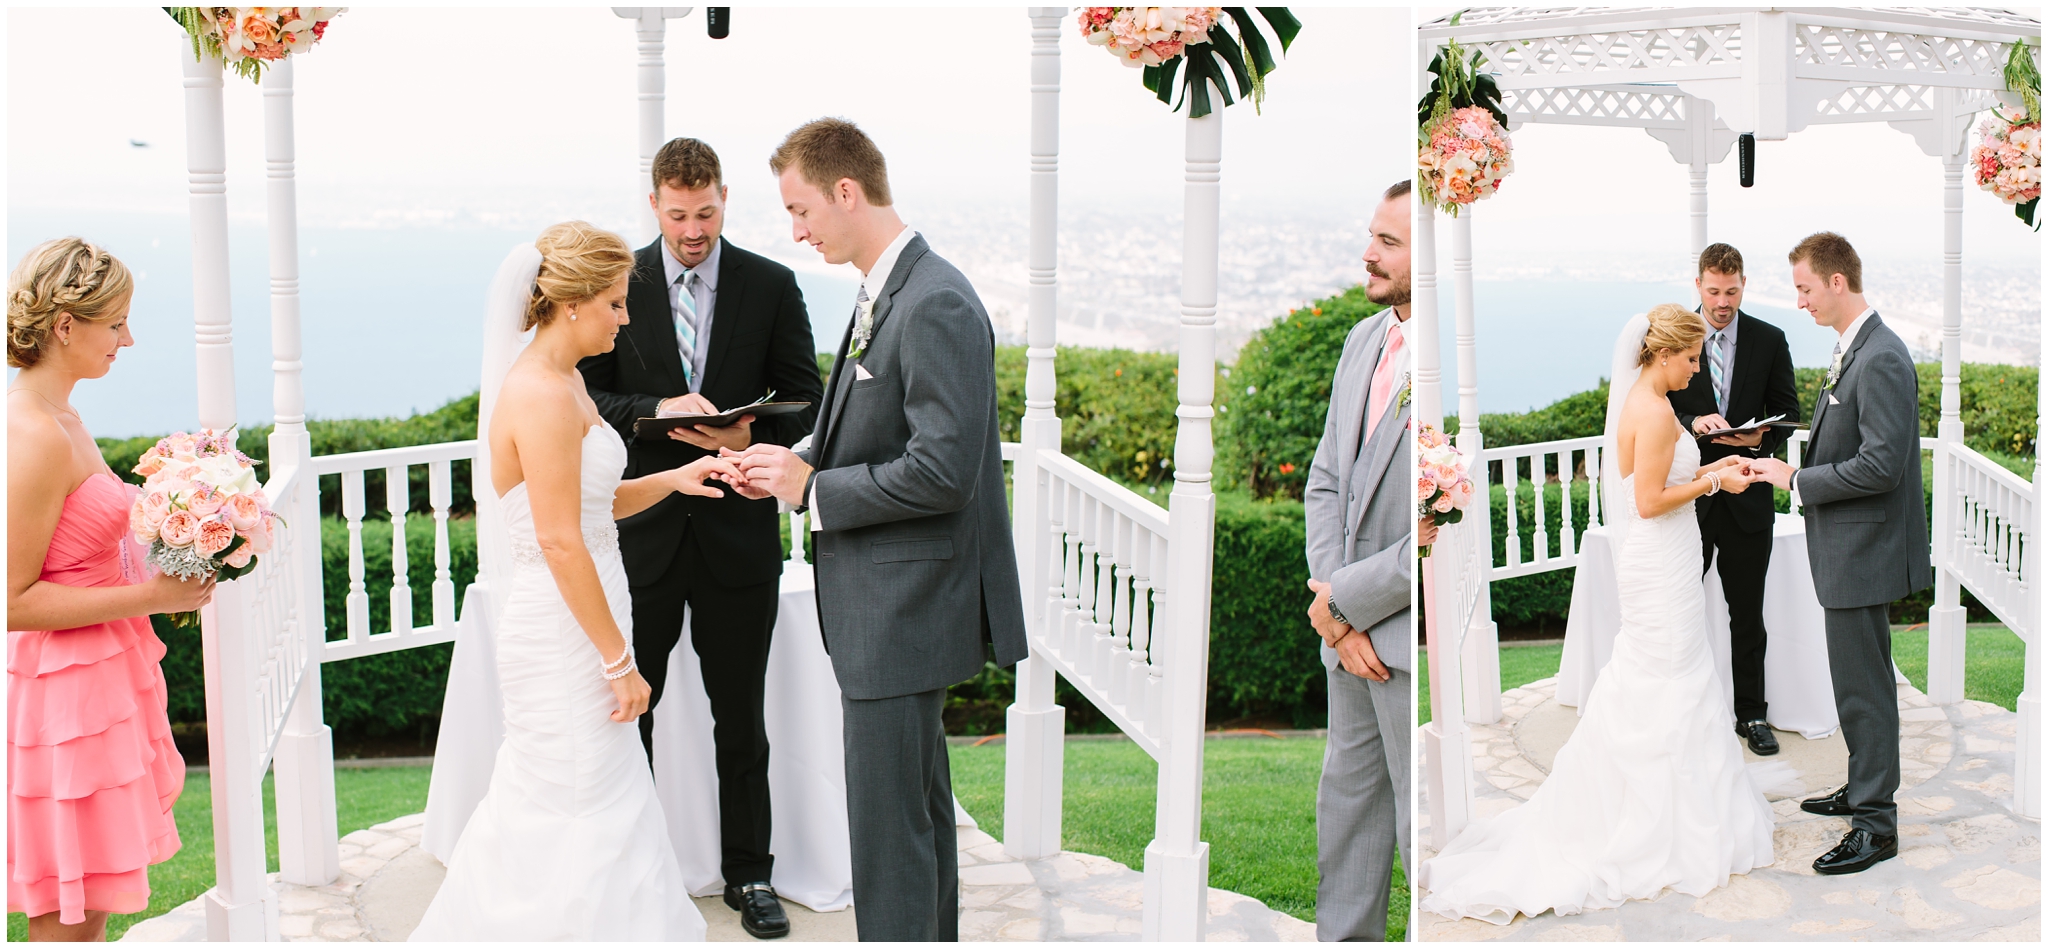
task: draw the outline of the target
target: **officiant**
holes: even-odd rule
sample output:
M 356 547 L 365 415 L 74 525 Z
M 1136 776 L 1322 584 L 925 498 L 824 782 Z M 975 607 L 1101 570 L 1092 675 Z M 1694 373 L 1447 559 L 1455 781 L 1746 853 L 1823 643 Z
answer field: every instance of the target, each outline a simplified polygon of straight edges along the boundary
M 1684 390 L 1673 390 L 1668 397 L 1681 424 L 1697 435 L 1780 414 L 1791 423 L 1800 420 L 1798 398 L 1786 335 L 1779 328 L 1740 310 L 1746 280 L 1741 253 L 1726 243 L 1714 243 L 1699 255 L 1695 284 L 1708 333 L 1701 350 L 1700 369 Z M 1757 755 L 1775 755 L 1780 748 L 1766 720 L 1765 661 L 1768 637 L 1763 618 L 1764 595 L 1776 514 L 1771 490 L 1736 493 L 1723 492 L 1699 499 L 1695 506 L 1702 541 L 1703 569 L 1718 568 L 1730 618 L 1730 654 L 1736 731 Z M 1721 436 L 1700 443 L 1702 465 L 1730 456 L 1775 457 L 1794 429 L 1773 427 L 1740 435 Z
M 715 151 L 697 139 L 678 138 L 661 147 L 652 164 L 652 204 L 662 236 L 637 252 L 626 298 L 629 318 L 611 352 L 585 359 L 578 367 L 600 413 L 628 441 L 627 479 L 679 467 L 724 447 L 739 450 L 757 442 L 791 446 L 811 432 L 822 390 L 810 322 L 792 270 L 732 244 L 721 236 L 727 189 Z M 619 543 L 631 588 L 634 650 L 652 690 L 652 711 L 638 720 L 649 757 L 671 651 L 681 640 L 686 606 L 691 610 L 690 644 L 699 657 L 714 724 L 725 903 L 741 912 L 744 929 L 759 939 L 787 935 L 788 921 L 770 884 L 772 867 L 768 745 L 764 720 L 764 684 L 784 558 L 775 500 L 748 500 L 728 490 L 719 498 L 673 495 L 651 509 L 619 522 Z M 808 401 L 813 406 L 799 413 L 758 419 L 748 415 L 725 427 L 678 428 L 663 440 L 637 440 L 634 420 L 667 412 L 711 413 L 752 403 L 773 391 L 776 401 Z

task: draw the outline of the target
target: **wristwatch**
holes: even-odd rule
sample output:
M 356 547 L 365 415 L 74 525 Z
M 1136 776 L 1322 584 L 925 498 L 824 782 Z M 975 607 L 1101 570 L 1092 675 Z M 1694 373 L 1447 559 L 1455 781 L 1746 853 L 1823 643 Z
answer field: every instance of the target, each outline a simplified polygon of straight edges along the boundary
M 1348 626 L 1352 625 L 1339 609 L 1334 598 L 1334 592 L 1326 595 L 1326 606 L 1330 615 L 1339 622 Z

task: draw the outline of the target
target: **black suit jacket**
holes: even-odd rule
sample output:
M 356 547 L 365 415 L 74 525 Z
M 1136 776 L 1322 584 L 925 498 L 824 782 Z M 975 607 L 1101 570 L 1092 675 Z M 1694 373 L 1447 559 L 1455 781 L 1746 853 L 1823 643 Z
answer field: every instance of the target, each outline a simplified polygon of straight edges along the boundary
M 1733 424 L 1783 414 L 1786 421 L 1799 422 L 1801 415 L 1789 348 L 1782 329 L 1738 310 L 1735 353 L 1732 365 L 1727 418 Z M 1753 488 L 1740 494 L 1718 494 L 1700 499 L 1696 511 L 1703 519 L 1715 505 L 1726 507 L 1743 530 L 1753 532 L 1769 529 L 1775 520 L 1772 491 Z M 1685 389 L 1667 395 L 1680 423 L 1690 432 L 1696 418 L 1717 412 L 1712 379 L 1703 353 L 1701 367 Z M 1703 465 L 1731 455 L 1762 457 L 1775 455 L 1791 436 L 1792 428 L 1767 429 L 1758 448 L 1741 448 L 1704 441 L 1699 443 Z
M 800 413 L 755 420 L 751 429 L 754 442 L 792 446 L 811 432 L 823 392 L 808 315 L 793 270 L 721 240 L 717 290 L 701 394 L 722 409 L 748 404 L 775 389 L 777 401 L 810 401 L 813 405 Z M 637 252 L 628 295 L 629 319 L 611 352 L 586 358 L 577 367 L 602 416 L 628 441 L 626 479 L 683 466 L 711 453 L 680 441 L 639 442 L 631 434 L 634 420 L 655 415 L 660 400 L 688 393 L 668 298 L 660 239 Z M 621 551 L 630 582 L 640 586 L 665 574 L 690 525 L 715 582 L 728 586 L 750 586 L 780 577 L 784 555 L 777 528 L 775 499 L 747 500 L 720 485 L 725 496 L 713 498 L 676 494 L 619 523 Z

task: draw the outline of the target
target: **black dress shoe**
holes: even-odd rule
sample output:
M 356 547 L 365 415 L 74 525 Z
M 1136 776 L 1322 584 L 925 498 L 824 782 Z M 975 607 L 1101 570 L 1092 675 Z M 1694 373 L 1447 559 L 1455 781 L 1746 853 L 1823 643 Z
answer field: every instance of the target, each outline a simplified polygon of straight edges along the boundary
M 742 926 L 749 935 L 759 939 L 779 938 L 789 934 L 790 926 L 787 916 L 771 885 L 764 883 L 751 883 L 737 886 L 729 885 L 724 889 L 724 902 L 730 908 L 741 913 Z
M 1779 745 L 1770 726 L 1764 720 L 1754 720 L 1736 725 L 1735 730 L 1738 735 L 1744 738 L 1750 750 L 1760 756 L 1770 756 L 1779 753 Z
M 1847 801 L 1845 785 L 1829 794 L 1819 798 L 1802 801 L 1800 807 L 1804 812 L 1827 816 L 1850 816 L 1854 811 Z
M 1815 860 L 1812 867 L 1818 874 L 1833 875 L 1859 872 L 1897 855 L 1897 838 L 1892 836 L 1880 836 L 1863 829 L 1851 829 L 1835 848 Z

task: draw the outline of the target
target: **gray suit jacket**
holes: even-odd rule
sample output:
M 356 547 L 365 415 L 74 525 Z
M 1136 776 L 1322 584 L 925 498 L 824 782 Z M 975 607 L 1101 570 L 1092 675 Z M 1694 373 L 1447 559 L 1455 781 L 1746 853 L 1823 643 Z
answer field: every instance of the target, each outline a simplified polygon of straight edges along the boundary
M 1366 631 L 1380 660 L 1391 669 L 1413 671 L 1414 638 L 1410 608 L 1415 510 L 1412 447 L 1407 429 L 1411 410 L 1393 398 L 1369 442 L 1359 446 L 1373 373 L 1394 312 L 1388 310 L 1355 326 L 1348 336 L 1332 382 L 1330 407 L 1304 492 L 1307 561 L 1312 579 L 1329 582 L 1339 610 L 1356 627 Z M 1335 665 L 1335 652 L 1323 646 L 1326 664 Z
M 974 676 L 985 664 L 984 642 L 992 642 L 998 665 L 1013 665 L 1028 653 L 998 435 L 992 323 L 967 278 L 916 237 L 905 246 L 875 302 L 873 338 L 858 359 L 847 358 L 852 326 L 839 348 L 806 461 L 817 469 L 811 486 L 824 529 L 815 536 L 817 592 L 821 627 L 843 695 L 861 701 L 941 689 Z
M 1814 408 L 1811 441 L 1795 481 L 1803 505 L 1811 572 L 1821 606 L 1838 609 L 1888 604 L 1933 583 L 1919 441 L 1918 378 L 1906 344 L 1873 313 L 1845 353 L 1837 385 L 1822 391 Z

